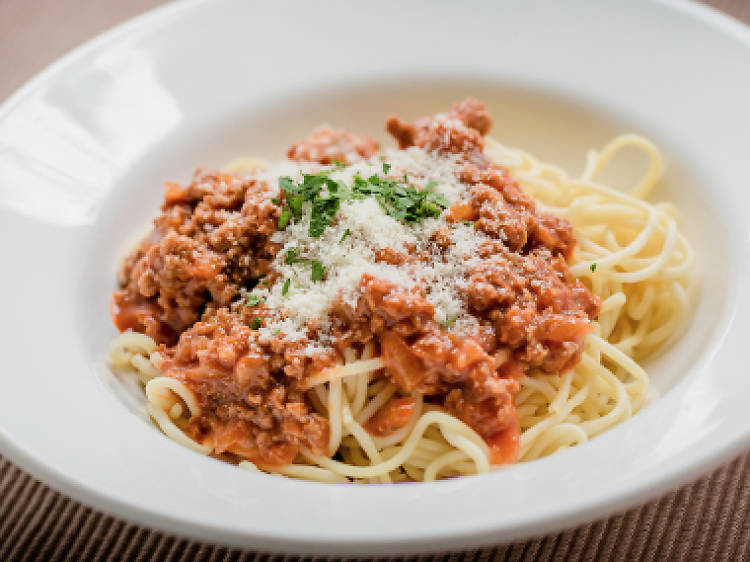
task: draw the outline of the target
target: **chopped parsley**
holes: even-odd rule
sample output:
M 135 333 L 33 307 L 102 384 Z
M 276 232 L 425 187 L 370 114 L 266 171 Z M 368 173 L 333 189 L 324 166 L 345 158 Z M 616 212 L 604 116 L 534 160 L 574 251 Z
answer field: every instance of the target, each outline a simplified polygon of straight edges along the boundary
M 278 224 L 278 229 L 283 230 L 289 223 L 291 218 L 291 214 L 288 208 L 286 207 L 282 209 Z
M 286 204 L 285 209 L 289 218 L 285 221 L 279 220 L 279 229 L 285 228 L 292 217 L 296 223 L 302 218 L 304 202 L 311 202 L 311 212 L 308 233 L 311 237 L 320 237 L 338 210 L 341 198 L 338 192 L 340 187 L 346 187 L 338 182 L 329 178 L 328 171 L 316 174 L 303 174 L 303 181 L 297 185 L 292 178 L 284 176 L 279 178 L 279 186 L 284 191 Z M 282 210 L 282 219 L 284 214 Z
M 592 263 L 590 267 L 591 272 L 595 272 L 597 268 L 597 264 L 596 263 Z
M 313 260 L 311 264 L 312 268 L 311 280 L 314 282 L 322 280 L 325 272 L 325 268 L 321 261 Z
M 258 330 L 261 326 L 261 319 L 256 317 L 252 321 L 250 326 L 252 330 Z
M 474 226 L 474 222 L 472 221 L 462 221 L 462 224 L 465 226 Z
M 418 222 L 426 218 L 433 218 L 439 216 L 445 208 L 449 207 L 449 203 L 443 195 L 434 191 L 434 183 L 429 184 L 422 190 L 416 189 L 413 185 L 400 182 L 391 178 L 381 178 L 377 175 L 373 175 L 366 179 L 356 174 L 352 188 L 353 199 L 362 199 L 369 196 L 374 198 L 388 215 L 403 222 L 412 223 Z
M 307 261 L 306 259 L 299 256 L 300 252 L 299 246 L 298 246 L 294 248 L 289 248 L 286 253 L 285 262 L 288 266 L 295 263 L 303 263 Z
M 454 326 L 458 318 L 458 316 L 450 316 L 444 321 L 439 324 L 445 328 L 449 328 Z
M 310 263 L 312 268 L 311 281 L 318 281 L 322 280 L 326 269 L 322 262 L 315 260 L 310 261 L 306 258 L 300 257 L 300 246 L 287 249 L 285 260 L 285 263 L 289 265 L 297 263 Z M 287 279 L 284 284 L 282 290 L 282 297 L 289 291 L 290 279 Z
M 321 236 L 326 227 L 330 224 L 333 217 L 338 210 L 340 203 L 340 198 L 330 197 L 332 198 L 317 198 L 313 200 L 309 227 L 308 232 L 310 236 L 316 238 Z
M 250 294 L 247 299 L 245 306 L 249 307 L 253 307 L 258 305 L 260 302 L 260 300 L 258 296 L 254 294 Z
M 304 203 L 310 203 L 309 236 L 316 238 L 320 237 L 337 213 L 342 201 L 357 200 L 373 197 L 388 215 L 407 223 L 415 223 L 427 218 L 438 217 L 450 204 L 442 194 L 435 192 L 436 182 L 430 182 L 421 191 L 409 183 L 407 174 L 403 174 L 403 182 L 374 174 L 366 179 L 358 175 L 354 176 L 352 187 L 329 177 L 329 171 L 324 171 L 317 174 L 303 174 L 303 180 L 298 184 L 290 177 L 285 176 L 279 177 L 279 185 L 285 194 L 285 201 L 278 225 L 279 229 L 284 230 L 291 220 L 298 221 L 302 219 Z M 383 173 L 387 174 L 391 168 L 391 164 L 383 163 Z
M 349 228 L 346 228 L 339 241 L 339 243 L 342 243 L 346 237 L 347 238 L 351 233 L 351 232 Z

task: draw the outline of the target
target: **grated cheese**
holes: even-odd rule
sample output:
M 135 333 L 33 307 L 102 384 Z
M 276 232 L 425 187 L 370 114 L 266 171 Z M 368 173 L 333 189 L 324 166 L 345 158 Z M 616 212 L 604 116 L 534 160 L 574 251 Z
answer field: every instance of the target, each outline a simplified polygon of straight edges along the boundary
M 303 219 L 273 234 L 272 241 L 283 245 L 271 267 L 279 274 L 277 281 L 269 288 L 257 287 L 251 292 L 263 300 L 269 309 L 277 311 L 277 316 L 259 331 L 261 338 L 269 338 L 280 332 L 292 340 L 303 338 L 313 326 L 316 330 L 318 343 L 325 344 L 331 329 L 329 311 L 336 298 L 354 308 L 360 296 L 360 281 L 363 274 L 367 273 L 407 289 L 424 291 L 425 297 L 435 308 L 435 321 L 454 324 L 465 312 L 465 304 L 460 294 L 467 272 L 478 263 L 478 248 L 488 238 L 471 225 L 456 224 L 449 228 L 445 219 L 447 209 L 437 218 L 406 224 L 388 215 L 373 197 L 358 200 L 342 201 L 335 218 L 318 239 L 308 236 L 310 204 L 303 206 Z M 452 204 L 467 194 L 468 186 L 459 182 L 455 175 L 456 159 L 452 156 L 444 157 L 428 153 L 416 146 L 405 150 L 387 150 L 382 157 L 356 163 L 346 168 L 331 170 L 330 178 L 352 185 L 355 174 L 365 178 L 374 174 L 383 175 L 383 161 L 391 165 L 389 176 L 399 178 L 406 173 L 410 183 L 422 189 L 429 183 Z M 375 251 L 388 248 L 409 254 L 426 253 L 435 258 L 426 264 L 418 259 L 399 266 L 375 261 Z M 269 181 L 276 183 L 279 175 L 288 175 L 301 180 L 300 165 L 293 172 L 288 161 L 266 171 Z M 438 248 L 431 239 L 438 229 L 447 229 L 454 243 L 446 250 Z M 313 259 L 321 262 L 325 269 L 323 281 L 312 281 L 310 263 Z M 307 262 L 286 264 L 287 253 L 291 249 Z M 313 353 L 319 347 L 313 342 L 307 351 Z M 286 280 L 290 280 L 287 294 L 282 294 Z

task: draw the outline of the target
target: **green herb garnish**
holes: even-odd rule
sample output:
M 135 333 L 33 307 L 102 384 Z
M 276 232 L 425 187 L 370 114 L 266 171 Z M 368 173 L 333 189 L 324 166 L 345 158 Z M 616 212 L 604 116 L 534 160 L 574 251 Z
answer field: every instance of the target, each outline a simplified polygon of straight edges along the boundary
M 250 294 L 247 299 L 245 306 L 250 307 L 257 306 L 260 302 L 260 300 L 258 296 L 254 294 Z
M 446 328 L 450 328 L 450 327 L 454 326 L 458 318 L 458 316 L 452 316 L 450 317 L 449 317 L 444 321 L 440 323 L 440 325 Z
M 590 267 L 591 272 L 595 272 L 597 268 L 597 264 L 596 263 L 592 263 Z
M 355 175 L 352 190 L 352 198 L 360 199 L 370 196 L 375 198 L 386 213 L 400 221 L 408 223 L 418 222 L 426 218 L 437 217 L 450 204 L 443 195 L 431 190 L 435 186 L 430 184 L 420 191 L 410 184 L 404 184 L 390 178 L 381 178 L 376 175 L 372 175 L 367 180 Z
M 325 272 L 325 268 L 321 261 L 313 260 L 311 264 L 312 270 L 311 279 L 313 282 L 322 280 Z
M 282 209 L 278 224 L 278 230 L 284 230 L 289 223 L 291 218 L 291 214 L 289 209 L 285 207 Z
M 252 321 L 250 326 L 252 330 L 258 330 L 261 326 L 261 319 L 256 317 Z
M 279 229 L 284 229 L 291 220 L 297 221 L 302 218 L 304 204 L 310 202 L 310 215 L 308 233 L 311 237 L 320 237 L 335 216 L 342 200 L 359 200 L 369 197 L 374 197 L 387 214 L 403 222 L 412 223 L 440 215 L 443 209 L 448 208 L 449 203 L 443 195 L 433 190 L 437 183 L 430 182 L 420 191 L 408 182 L 408 176 L 404 173 L 402 182 L 392 178 L 382 177 L 375 174 L 366 179 L 358 175 L 354 176 L 352 187 L 330 178 L 326 171 L 316 174 L 303 174 L 303 180 L 298 184 L 289 177 L 279 177 L 279 185 L 285 194 L 285 202 L 279 222 Z M 383 171 L 386 175 L 391 169 L 391 164 L 383 163 Z
M 291 279 L 287 278 L 284 283 L 282 287 L 282 291 L 281 292 L 282 296 L 285 296 L 288 292 L 290 287 Z
M 317 198 L 313 201 L 312 206 L 310 221 L 308 232 L 311 237 L 320 237 L 325 229 L 330 223 L 333 217 L 338 210 L 340 203 L 340 199 L 332 197 L 330 198 Z
M 279 177 L 280 188 L 285 192 L 287 206 L 292 217 L 297 221 L 302 218 L 304 202 L 311 202 L 312 206 L 308 234 L 312 237 L 320 237 L 324 230 L 328 226 L 339 207 L 341 196 L 338 189 L 344 186 L 338 182 L 329 178 L 327 171 L 316 174 L 304 174 L 302 182 L 298 185 L 289 177 Z
M 345 232 L 342 235 L 339 241 L 339 243 L 342 243 L 346 237 L 347 238 L 351 233 L 351 232 L 349 228 L 346 228 Z
M 308 261 L 304 258 L 299 257 L 300 251 L 300 247 L 298 246 L 293 248 L 289 248 L 286 253 L 285 262 L 288 266 L 295 263 L 303 263 Z

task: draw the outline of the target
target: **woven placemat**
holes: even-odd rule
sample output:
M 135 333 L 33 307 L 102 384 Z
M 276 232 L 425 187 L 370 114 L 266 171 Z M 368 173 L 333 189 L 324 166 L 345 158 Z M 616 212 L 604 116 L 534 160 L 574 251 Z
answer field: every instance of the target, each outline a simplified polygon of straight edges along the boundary
M 531 541 L 461 553 L 406 558 L 406 560 L 477 561 L 593 560 L 622 561 L 637 560 L 750 561 L 750 457 L 748 453 L 713 473 L 654 502 L 609 519 Z M 221 562 L 295 560 L 299 559 L 229 549 L 176 538 L 118 520 L 86 507 L 48 488 L 0 456 L 0 561 L 120 561 Z M 67 0 L 63 3 L 56 0 L 0 0 L 0 100 L 60 53 L 119 21 L 164 0 Z M 712 0 L 707 3 L 725 11 L 746 22 L 750 22 L 750 0 Z
M 660 561 L 664 560 L 711 561 L 750 561 L 750 452 L 699 481 L 642 507 L 612 518 L 557 534 L 526 542 L 461 553 L 406 558 L 406 560 L 475 561 L 501 560 L 510 562 L 554 560 Z M 123 560 L 185 562 L 221 562 L 293 560 L 298 558 L 267 555 L 208 545 L 173 537 L 123 522 L 86 507 L 48 488 L 3 458 L 0 462 L 0 561 L 119 561 Z

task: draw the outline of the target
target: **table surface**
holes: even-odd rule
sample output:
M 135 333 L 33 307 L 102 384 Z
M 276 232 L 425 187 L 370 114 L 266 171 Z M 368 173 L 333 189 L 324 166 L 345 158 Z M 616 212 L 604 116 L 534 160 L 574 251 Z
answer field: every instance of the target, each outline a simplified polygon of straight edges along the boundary
M 425 558 L 447 561 L 618 560 L 750 560 L 750 456 L 749 452 L 698 481 L 644 506 L 605 520 L 527 542 Z M 86 507 L 36 481 L 7 460 L 0 457 L 0 561 L 21 560 L 108 560 L 231 561 L 268 560 L 276 558 L 259 553 L 246 552 L 203 544 L 169 536 L 118 520 Z M 82 42 L 117 23 L 162 3 L 162 0 L 0 0 L 0 100 L 4 99 L 45 66 Z M 707 3 L 750 24 L 750 0 L 712 0 Z

